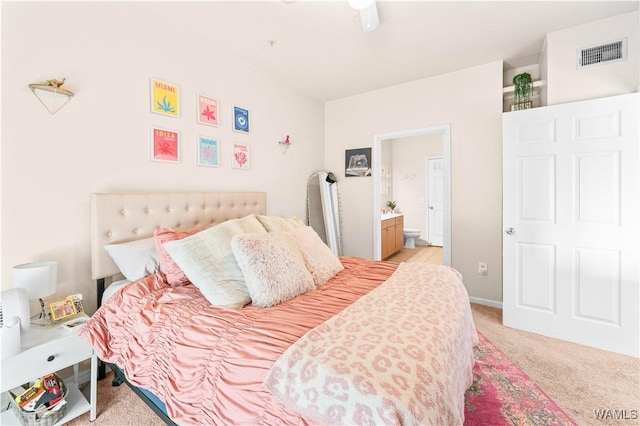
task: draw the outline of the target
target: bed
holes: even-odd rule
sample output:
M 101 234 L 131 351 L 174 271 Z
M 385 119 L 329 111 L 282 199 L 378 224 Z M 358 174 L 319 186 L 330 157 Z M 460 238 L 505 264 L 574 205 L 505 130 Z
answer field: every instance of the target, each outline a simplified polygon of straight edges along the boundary
M 458 272 L 448 267 L 416 263 L 397 264 L 345 256 L 336 258 L 313 231 L 297 219 L 266 216 L 266 193 L 255 192 L 211 193 L 144 193 L 92 194 L 92 275 L 97 283 L 99 296 L 112 279 L 129 275 L 101 306 L 81 330 L 81 336 L 91 343 L 100 359 L 111 366 L 167 424 L 462 424 L 464 420 L 464 391 L 472 384 L 473 347 L 478 342 L 466 291 Z M 135 262 L 130 248 L 154 238 L 157 256 L 176 262 L 160 272 L 149 267 L 144 257 Z M 142 277 L 131 276 L 130 266 Z M 172 239 L 161 240 L 166 233 L 172 233 Z

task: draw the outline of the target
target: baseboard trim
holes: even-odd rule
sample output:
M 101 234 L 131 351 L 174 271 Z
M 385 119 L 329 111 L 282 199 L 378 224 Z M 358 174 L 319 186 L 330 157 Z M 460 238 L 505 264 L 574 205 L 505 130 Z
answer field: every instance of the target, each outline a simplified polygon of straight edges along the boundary
M 82 384 L 90 382 L 91 376 L 91 370 L 89 365 L 81 365 L 78 372 L 78 384 Z M 110 365 L 106 366 L 107 373 L 111 371 Z
M 79 370 L 78 375 L 78 384 L 82 384 L 90 382 L 91 376 L 91 369 L 89 368 L 84 368 Z
M 495 308 L 502 309 L 502 302 L 495 301 L 493 300 L 475 297 L 469 296 L 470 302 Z

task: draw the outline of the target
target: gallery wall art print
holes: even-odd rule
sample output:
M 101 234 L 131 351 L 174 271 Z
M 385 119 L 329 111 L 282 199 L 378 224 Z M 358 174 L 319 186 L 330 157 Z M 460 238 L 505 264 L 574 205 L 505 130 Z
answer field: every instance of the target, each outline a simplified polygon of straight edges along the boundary
M 219 103 L 217 99 L 212 97 L 207 96 L 202 94 L 197 94 L 197 123 L 210 126 L 217 127 L 219 126 Z
M 177 163 L 180 161 L 180 136 L 178 131 L 176 131 L 155 127 L 152 128 L 151 145 L 151 160 L 155 161 Z
M 150 83 L 151 103 L 151 111 L 154 113 L 176 118 L 180 117 L 179 96 L 179 88 L 177 85 L 164 81 L 158 79 L 152 78 Z
M 234 143 L 233 147 L 232 168 L 237 169 L 245 170 L 249 170 L 250 166 L 250 149 L 248 145 L 244 144 Z
M 234 131 L 247 134 L 250 133 L 250 114 L 249 110 L 238 106 L 233 106 L 233 129 Z
M 200 136 L 198 139 L 198 166 L 220 167 L 220 145 L 218 139 Z

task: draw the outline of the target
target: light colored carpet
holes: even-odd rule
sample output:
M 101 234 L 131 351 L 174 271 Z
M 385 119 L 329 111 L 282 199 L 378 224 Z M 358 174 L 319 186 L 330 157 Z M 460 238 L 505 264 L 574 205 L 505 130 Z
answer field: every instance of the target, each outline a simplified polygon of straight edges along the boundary
M 479 305 L 472 305 L 474 320 L 478 329 L 515 364 L 532 379 L 537 383 L 540 388 L 581 425 L 640 425 L 640 359 L 626 356 L 509 328 L 502 325 L 501 310 Z M 626 420 L 597 419 L 594 410 L 625 410 Z
M 472 310 L 477 329 L 483 334 L 526 374 L 538 384 L 543 391 L 580 425 L 609 425 L 628 426 L 640 424 L 638 417 L 640 413 L 640 360 L 633 358 L 504 327 L 501 322 L 501 310 L 484 306 L 472 304 Z M 163 424 L 149 408 L 143 403 L 124 385 L 114 388 L 108 378 L 98 384 L 98 416 L 93 425 L 159 425 Z M 625 410 L 626 420 L 598 420 L 593 412 L 599 410 Z M 74 426 L 91 424 L 86 413 L 68 424 Z

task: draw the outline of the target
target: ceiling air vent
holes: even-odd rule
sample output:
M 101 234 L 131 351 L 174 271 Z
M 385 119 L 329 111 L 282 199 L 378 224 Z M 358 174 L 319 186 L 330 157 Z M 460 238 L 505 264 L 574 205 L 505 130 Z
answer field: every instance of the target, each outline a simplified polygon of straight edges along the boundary
M 606 63 L 621 61 L 626 59 L 626 38 L 621 40 L 620 40 L 582 49 L 578 49 L 577 54 L 578 69 Z

